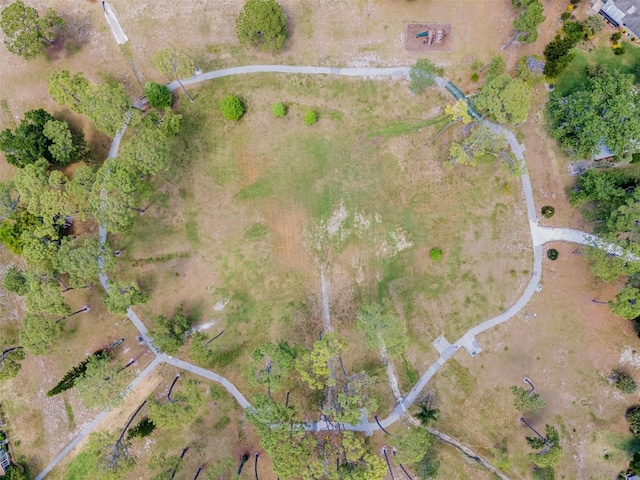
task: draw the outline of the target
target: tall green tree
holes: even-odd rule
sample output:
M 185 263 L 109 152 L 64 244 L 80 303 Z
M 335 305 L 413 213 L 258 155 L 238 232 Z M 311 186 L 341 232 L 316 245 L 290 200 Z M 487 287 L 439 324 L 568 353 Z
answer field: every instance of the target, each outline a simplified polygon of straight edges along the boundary
M 186 316 L 181 313 L 176 313 L 172 319 L 162 315 L 156 318 L 152 327 L 149 332 L 154 344 L 159 350 L 169 354 L 173 354 L 177 352 L 184 343 L 186 334 L 189 330 L 191 326 L 191 322 Z
M 437 69 L 433 63 L 426 59 L 418 59 L 415 65 L 411 68 L 409 73 L 410 83 L 410 91 L 416 94 L 423 92 L 426 87 L 435 85 L 435 81 L 437 73 Z
M 546 404 L 540 397 L 540 395 L 536 393 L 531 393 L 521 387 L 516 386 L 512 386 L 511 391 L 514 396 L 514 405 L 516 409 L 523 412 L 526 411 L 530 411 L 536 413 L 545 408 Z
M 199 411 L 206 403 L 206 397 L 198 381 L 193 379 L 188 379 L 176 392 L 172 394 L 172 401 L 165 401 L 151 400 L 148 406 L 148 415 L 150 420 L 156 425 L 161 428 L 179 428 L 185 426 L 195 419 Z
M 70 308 L 64 301 L 60 286 L 50 275 L 46 274 L 42 275 L 34 272 L 28 272 L 27 276 L 28 284 L 28 290 L 25 296 L 25 303 L 28 312 L 35 314 L 41 314 L 45 313 L 58 316 L 62 315 L 66 315 L 71 312 Z
M 589 39 L 590 38 L 601 31 L 606 27 L 606 23 L 603 17 L 598 14 L 593 15 L 589 15 L 585 20 L 583 25 L 585 33 Z
M 381 303 L 374 303 L 362 306 L 357 314 L 356 327 L 365 334 L 367 347 L 371 349 L 378 350 L 382 348 L 386 349 L 387 354 L 392 358 L 398 358 L 406 351 L 406 341 L 404 333 L 405 328 L 404 324 L 394 312 L 392 304 L 386 300 Z
M 146 128 L 142 128 L 136 132 L 136 135 L 122 146 L 120 154 L 121 161 L 133 170 L 145 175 L 154 175 L 169 168 L 170 156 L 167 136 L 160 127 L 155 125 Z
M 282 387 L 282 379 L 287 377 L 289 372 L 293 366 L 298 353 L 297 349 L 291 346 L 286 342 L 280 342 L 276 344 L 269 342 L 264 345 L 253 352 L 251 356 L 255 363 L 249 365 L 249 380 L 250 384 L 266 387 L 270 391 L 279 391 Z
M 20 344 L 30 353 L 37 356 L 45 356 L 50 354 L 57 348 L 59 340 L 64 329 L 64 321 L 49 320 L 41 316 L 31 314 L 27 314 L 22 322 L 22 329 L 20 333 Z
M 486 112 L 490 118 L 499 123 L 515 124 L 523 122 L 527 118 L 530 98 L 530 86 L 520 79 L 513 79 L 505 74 L 488 80 L 483 86 L 480 92 L 474 101 L 474 106 L 480 110 Z
M 352 424 L 357 424 L 362 417 L 364 410 L 369 414 L 375 413 L 378 409 L 378 399 L 374 394 L 371 387 L 375 384 L 375 378 L 362 371 L 361 373 L 352 374 L 345 378 L 337 390 L 334 400 L 325 404 L 322 410 L 323 414 L 327 416 L 334 421 Z
M 480 161 L 506 156 L 506 152 L 508 148 L 508 142 L 504 135 L 495 132 L 483 123 L 475 124 L 471 129 L 469 136 L 460 143 L 455 141 L 451 143 L 450 149 L 451 161 L 454 165 L 475 165 Z
M 53 265 L 57 272 L 68 274 L 69 278 L 69 285 L 74 288 L 84 288 L 92 285 L 98 282 L 100 273 L 112 269 L 115 265 L 114 257 L 111 248 L 106 244 L 101 244 L 98 239 L 92 238 L 82 238 L 65 236 L 61 241 L 60 247 L 53 261 Z M 102 269 L 98 265 L 98 258 L 103 258 L 103 263 Z
M 89 200 L 90 209 L 95 219 L 110 232 L 119 233 L 126 232 L 131 228 L 136 211 L 136 195 L 142 185 L 142 181 L 137 173 L 126 163 L 116 158 L 108 158 L 98 171 Z
M 93 408 L 110 409 L 116 406 L 121 400 L 125 392 L 128 381 L 125 371 L 121 371 L 121 366 L 106 355 L 92 356 L 88 359 L 85 372 L 80 377 L 76 379 L 74 385 L 80 396 L 88 408 Z
M 189 356 L 192 361 L 199 365 L 206 367 L 210 367 L 215 359 L 215 352 L 209 348 L 207 344 L 209 340 L 208 336 L 201 332 L 195 332 L 191 337 L 189 349 Z
M 327 386 L 331 386 L 335 385 L 335 378 L 330 378 L 330 369 L 328 363 L 330 359 L 340 354 L 347 346 L 333 334 L 327 334 L 320 340 L 315 342 L 313 348 L 309 350 L 302 350 L 299 354 L 295 362 L 295 368 L 299 373 L 303 381 L 307 383 L 312 389 L 321 389 Z
M 61 165 L 65 165 L 83 160 L 86 156 L 89 150 L 82 133 L 80 132 L 74 135 L 71 131 L 67 122 L 55 120 L 50 120 L 45 125 L 43 131 L 44 136 L 50 140 L 51 144 L 48 149 L 56 164 Z
M 22 296 L 26 295 L 29 290 L 28 280 L 23 270 L 12 264 L 7 270 L 3 279 L 3 287 L 7 290 Z
M 135 282 L 121 282 L 109 281 L 109 287 L 107 295 L 104 297 L 104 301 L 110 313 L 115 314 L 125 314 L 130 306 L 138 304 L 145 303 L 148 299 L 148 295 L 141 291 L 137 283 Z
M 20 362 L 25 358 L 23 347 L 19 346 L 5 349 L 0 353 L 0 381 L 13 378 L 17 376 L 22 366 Z
M 165 85 L 154 82 L 147 82 L 144 88 L 147 99 L 150 105 L 154 108 L 165 109 L 170 107 L 173 101 L 172 94 L 168 87 Z
M 52 8 L 47 9 L 45 15 L 41 17 L 36 9 L 26 6 L 21 0 L 17 0 L 2 10 L 0 21 L 0 26 L 5 36 L 4 42 L 9 52 L 29 60 L 35 58 L 54 42 L 56 36 L 65 23 L 62 17 L 58 16 Z
M 418 463 L 424 456 L 431 444 L 431 436 L 427 430 L 423 427 L 412 426 L 404 430 L 398 435 L 393 438 L 393 444 L 397 449 L 397 461 L 406 465 Z
M 183 462 L 182 458 L 174 455 L 168 455 L 164 453 L 159 453 L 161 454 L 152 456 L 149 462 L 149 470 L 158 472 L 150 480 L 169 480 L 174 478 L 175 474 L 181 470 Z
M 626 285 L 616 296 L 616 302 L 611 302 L 610 306 L 613 313 L 624 318 L 632 320 L 640 317 L 640 289 L 630 285 Z
M 540 452 L 529 454 L 529 459 L 541 468 L 553 467 L 557 465 L 563 452 L 563 449 L 559 441 L 559 434 L 555 428 L 547 424 L 545 427 L 545 439 L 543 440 L 537 437 L 527 437 L 526 439 L 530 446 L 535 449 L 541 449 Z
M 247 0 L 236 22 L 236 30 L 238 39 L 241 44 L 247 47 L 254 47 L 260 50 L 273 52 L 281 49 L 288 36 L 285 14 L 275 0 Z
M 551 133 L 565 149 L 577 158 L 590 158 L 599 151 L 603 144 L 607 146 L 615 156 L 622 157 L 636 151 L 635 139 L 640 137 L 640 94 L 634 84 L 634 76 L 616 72 L 604 72 L 606 73 L 589 78 L 586 86 L 575 91 L 565 97 L 553 94 L 548 108 L 554 120 Z
M 28 164 L 34 163 L 39 159 L 44 158 L 50 161 L 51 157 L 50 153 L 48 149 L 51 143 L 49 139 L 43 133 L 46 123 L 54 119 L 49 113 L 42 109 L 34 109 L 25 113 L 24 117 L 14 131 L 6 129 L 0 133 L 0 148 L 5 154 L 7 162 L 17 167 L 21 168 Z
M 519 16 L 515 19 L 513 24 L 514 28 L 518 34 L 518 39 L 528 43 L 534 43 L 538 38 L 537 26 L 547 18 L 543 15 L 544 9 L 543 4 L 538 0 L 525 0 L 527 1 L 518 2 L 524 7 Z

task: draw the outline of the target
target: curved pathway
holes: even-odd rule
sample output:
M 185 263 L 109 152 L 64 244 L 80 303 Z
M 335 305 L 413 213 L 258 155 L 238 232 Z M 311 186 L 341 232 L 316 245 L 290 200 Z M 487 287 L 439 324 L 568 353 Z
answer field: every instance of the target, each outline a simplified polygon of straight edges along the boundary
M 506 311 L 472 328 L 453 344 L 444 350 L 411 390 L 396 406 L 389 416 L 379 422 L 385 428 L 396 422 L 415 401 L 422 390 L 439 369 L 463 346 L 473 355 L 480 352 L 475 336 L 510 319 L 522 309 L 534 294 L 540 281 L 542 265 L 542 245 L 554 241 L 564 241 L 597 246 L 617 255 L 624 254 L 619 247 L 607 243 L 594 236 L 578 230 L 539 226 L 529 175 L 525 172 L 521 177 L 533 245 L 534 263 L 532 276 L 522 296 Z M 249 65 L 218 70 L 201 74 L 181 81 L 182 85 L 191 85 L 221 77 L 244 74 L 273 73 L 331 75 L 365 78 L 385 78 L 402 79 L 408 77 L 409 67 L 372 68 L 339 68 L 308 66 L 264 65 Z M 213 372 L 159 352 L 152 344 L 144 324 L 130 307 L 126 314 L 138 330 L 140 335 L 155 355 L 154 359 L 128 387 L 127 392 L 160 363 L 164 362 L 218 383 L 232 395 L 243 409 L 251 408 L 250 404 L 237 387 L 225 378 Z M 41 480 L 85 437 L 90 433 L 105 416 L 107 412 L 102 412 L 68 444 L 35 479 Z M 513 133 L 502 126 L 483 120 L 492 130 L 505 136 L 517 160 L 525 163 L 524 146 L 518 143 Z M 342 424 L 343 429 L 371 433 L 381 428 L 376 424 L 364 420 L 356 425 Z M 113 139 L 108 158 L 117 157 L 120 143 L 128 123 L 128 119 Z M 323 421 L 305 423 L 305 429 L 312 431 L 330 430 L 335 428 L 335 424 Z M 99 238 L 101 243 L 106 242 L 107 233 L 104 227 L 100 226 Z M 449 82 L 440 77 L 436 77 L 436 84 L 444 89 Z M 100 282 L 108 292 L 108 276 L 100 274 Z M 177 80 L 168 85 L 171 91 L 181 87 Z M 103 262 L 100 258 L 98 264 L 102 267 Z

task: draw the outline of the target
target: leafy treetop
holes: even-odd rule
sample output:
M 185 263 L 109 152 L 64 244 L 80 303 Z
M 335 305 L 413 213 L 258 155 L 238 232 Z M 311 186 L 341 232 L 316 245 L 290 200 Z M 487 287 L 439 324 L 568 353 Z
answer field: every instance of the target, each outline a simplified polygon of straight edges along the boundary
M 237 36 L 240 43 L 247 47 L 252 46 L 264 51 L 276 51 L 281 49 L 288 35 L 285 14 L 275 0 L 247 0 L 242 11 L 237 19 L 236 26 Z

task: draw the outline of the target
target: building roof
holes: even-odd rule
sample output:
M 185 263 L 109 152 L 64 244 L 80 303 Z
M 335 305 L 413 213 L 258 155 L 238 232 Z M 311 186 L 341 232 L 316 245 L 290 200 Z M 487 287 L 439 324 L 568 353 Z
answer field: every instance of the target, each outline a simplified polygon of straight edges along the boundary
M 624 26 L 633 36 L 640 37 L 640 0 L 607 0 L 602 7 L 599 12 L 602 15 L 610 22 L 616 26 Z

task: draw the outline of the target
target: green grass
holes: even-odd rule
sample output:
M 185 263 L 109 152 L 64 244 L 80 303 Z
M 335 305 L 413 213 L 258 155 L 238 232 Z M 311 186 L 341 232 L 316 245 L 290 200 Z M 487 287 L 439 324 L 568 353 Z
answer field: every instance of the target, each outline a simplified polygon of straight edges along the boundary
M 186 235 L 189 242 L 195 245 L 199 244 L 200 242 L 198 225 L 196 221 L 190 220 L 185 225 Z
M 606 44 L 602 44 L 590 52 L 580 49 L 576 49 L 576 54 L 574 58 L 567 68 L 555 82 L 555 91 L 564 96 L 576 89 L 587 84 L 587 75 L 586 68 L 588 64 L 596 64 L 603 65 L 609 69 L 636 75 L 636 81 L 638 81 L 638 73 L 637 69 L 640 62 L 640 47 L 634 45 L 629 42 L 623 42 L 625 46 L 626 51 L 625 55 L 615 56 L 608 41 Z
M 244 237 L 249 240 L 259 240 L 263 238 L 267 235 L 269 231 L 269 227 L 263 223 L 256 223 L 247 228 L 244 233 Z
M 431 119 L 416 123 L 397 123 L 369 133 L 369 137 L 381 136 L 384 137 L 395 137 L 409 134 L 417 132 L 424 128 L 434 126 L 439 129 L 444 127 L 449 121 L 448 116 L 444 115 L 440 115 Z
M 72 431 L 75 429 L 75 418 L 74 413 L 72 407 L 68 401 L 66 397 L 64 399 L 64 404 L 66 413 L 68 418 L 69 426 L 69 430 Z
M 245 200 L 261 198 L 270 196 L 273 192 L 273 188 L 270 181 L 268 177 L 264 177 L 249 185 L 243 188 L 235 197 L 239 200 Z

